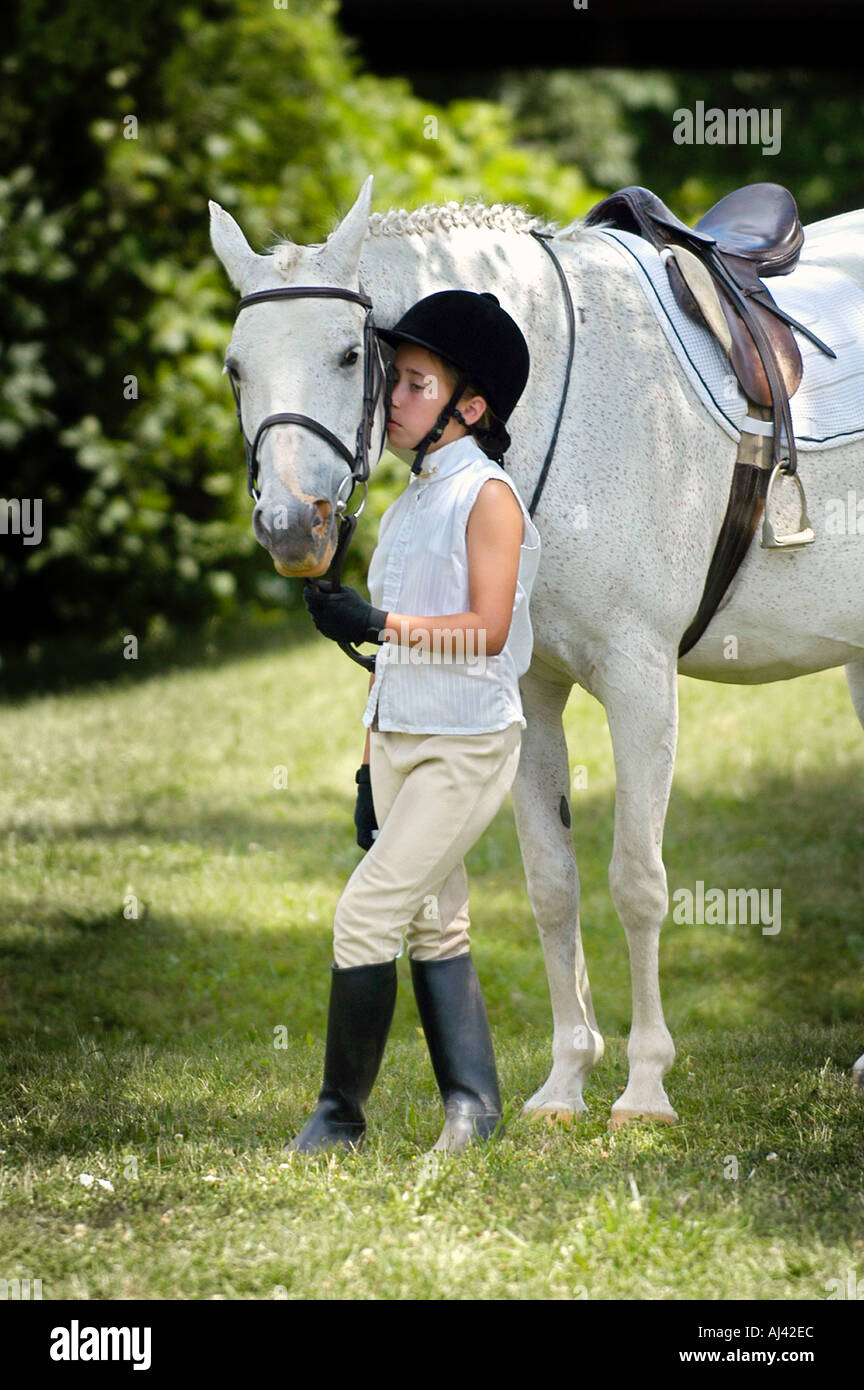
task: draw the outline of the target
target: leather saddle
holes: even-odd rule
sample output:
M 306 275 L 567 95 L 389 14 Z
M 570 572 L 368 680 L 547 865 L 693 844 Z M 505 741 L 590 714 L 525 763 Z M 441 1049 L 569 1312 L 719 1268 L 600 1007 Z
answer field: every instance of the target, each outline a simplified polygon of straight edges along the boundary
M 790 273 L 797 265 L 804 238 L 795 200 L 788 190 L 774 183 L 758 183 L 739 188 L 719 200 L 691 229 L 652 192 L 640 186 L 629 186 L 600 201 L 583 220 L 586 226 L 607 226 L 638 235 L 655 247 L 663 258 L 676 300 L 690 317 L 709 328 L 724 348 L 750 406 L 742 431 L 726 510 L 707 573 L 700 605 L 679 644 L 679 658 L 687 654 L 705 632 L 749 548 L 759 520 L 763 517 L 762 546 L 768 549 L 797 548 L 815 541 L 799 476 L 789 401 L 801 382 L 802 360 L 792 329 L 800 331 L 831 357 L 837 355 L 807 328 L 782 312 L 762 280 Z M 778 534 L 769 513 L 773 488 L 780 472 L 792 478 L 801 505 L 798 529 L 787 534 Z
M 720 199 L 691 229 L 652 192 L 640 186 L 628 186 L 602 200 L 586 215 L 585 226 L 605 225 L 638 235 L 654 246 L 664 258 L 672 289 L 680 306 L 692 319 L 709 327 L 722 344 L 747 399 L 756 406 L 770 407 L 773 418 L 772 464 L 777 467 L 783 458 L 783 472 L 795 474 L 797 463 L 789 400 L 801 383 L 802 359 L 791 328 L 802 332 L 831 357 L 837 355 L 803 325 L 784 313 L 775 302 L 762 279 L 790 273 L 796 266 L 805 239 L 794 197 L 786 188 L 769 182 L 743 186 Z

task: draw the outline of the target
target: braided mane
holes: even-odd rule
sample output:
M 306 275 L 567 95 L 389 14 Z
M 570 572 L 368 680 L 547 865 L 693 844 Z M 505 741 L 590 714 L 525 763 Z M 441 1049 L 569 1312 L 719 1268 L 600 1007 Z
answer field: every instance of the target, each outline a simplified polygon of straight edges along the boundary
M 556 222 L 533 215 L 518 205 L 498 203 L 488 206 L 477 199 L 461 203 L 454 200 L 441 204 L 426 204 L 414 210 L 392 209 L 385 213 L 374 212 L 369 215 L 368 229 L 371 236 L 395 237 L 409 235 L 426 235 L 463 228 L 483 228 L 527 234 L 534 230 L 555 235 L 557 239 L 572 241 L 592 236 L 596 228 L 585 228 L 581 219 L 575 219 L 562 229 Z M 287 274 L 302 250 L 289 239 L 279 239 L 270 250 L 280 271 Z M 311 244 L 305 249 L 323 249 L 327 242 Z M 341 224 L 341 217 L 337 215 L 331 234 Z
M 369 219 L 369 233 L 374 236 L 397 236 L 409 234 L 419 234 L 473 227 L 526 233 L 532 230 L 555 232 L 557 225 L 528 213 L 522 207 L 500 203 L 488 206 L 476 199 L 460 204 L 455 201 L 439 204 L 426 204 L 410 212 L 403 209 L 392 209 L 386 213 L 371 213 Z

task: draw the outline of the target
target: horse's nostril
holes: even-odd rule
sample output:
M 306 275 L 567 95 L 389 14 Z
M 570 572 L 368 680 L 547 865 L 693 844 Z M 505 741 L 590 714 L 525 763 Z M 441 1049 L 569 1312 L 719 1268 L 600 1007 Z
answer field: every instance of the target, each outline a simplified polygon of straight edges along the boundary
M 315 508 L 318 513 L 318 520 L 313 523 L 312 530 L 317 533 L 323 533 L 328 527 L 332 511 L 332 507 L 330 502 L 324 499 L 319 499 L 314 504 Z

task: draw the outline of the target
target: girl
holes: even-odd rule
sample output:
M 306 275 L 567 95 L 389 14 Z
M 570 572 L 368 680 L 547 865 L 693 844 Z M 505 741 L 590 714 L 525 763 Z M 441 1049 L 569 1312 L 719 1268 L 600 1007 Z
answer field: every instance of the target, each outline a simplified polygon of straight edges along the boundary
M 382 339 L 395 348 L 388 425 L 390 449 L 413 464 L 408 486 L 383 515 L 368 577 L 371 604 L 351 589 L 306 583 L 304 598 L 318 630 L 335 640 L 380 642 L 363 721 L 368 731 L 355 814 L 359 844 L 369 852 L 354 870 L 337 905 L 324 1078 L 316 1109 L 288 1149 L 301 1152 L 362 1144 L 366 1126 L 363 1108 L 377 1076 L 394 1011 L 398 957 L 405 930 L 414 990 L 446 1116 L 435 1150 L 456 1152 L 500 1127 L 501 1103 L 486 1010 L 470 951 L 467 878 L 463 859 L 496 814 L 516 775 L 524 721 L 517 679 L 529 666 L 533 639 L 527 607 L 540 555 L 539 536 L 502 462 L 510 440 L 504 425 L 527 384 L 530 357 L 522 332 L 493 295 L 445 290 L 418 301 Z M 439 413 L 439 394 L 449 398 Z

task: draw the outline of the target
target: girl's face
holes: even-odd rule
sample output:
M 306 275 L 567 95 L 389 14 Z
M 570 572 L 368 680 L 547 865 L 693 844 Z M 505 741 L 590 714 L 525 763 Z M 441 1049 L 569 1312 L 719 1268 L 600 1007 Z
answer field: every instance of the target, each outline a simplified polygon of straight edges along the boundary
M 455 381 L 442 371 L 441 363 L 428 350 L 412 344 L 401 344 L 395 355 L 390 415 L 387 427 L 388 441 L 396 447 L 408 450 L 413 449 L 434 425 L 440 412 L 449 400 Z M 459 408 L 469 425 L 480 418 L 487 405 L 482 397 L 476 396 L 459 402 Z M 431 453 L 465 434 L 465 428 L 451 417 L 439 441 L 431 445 L 427 452 Z

